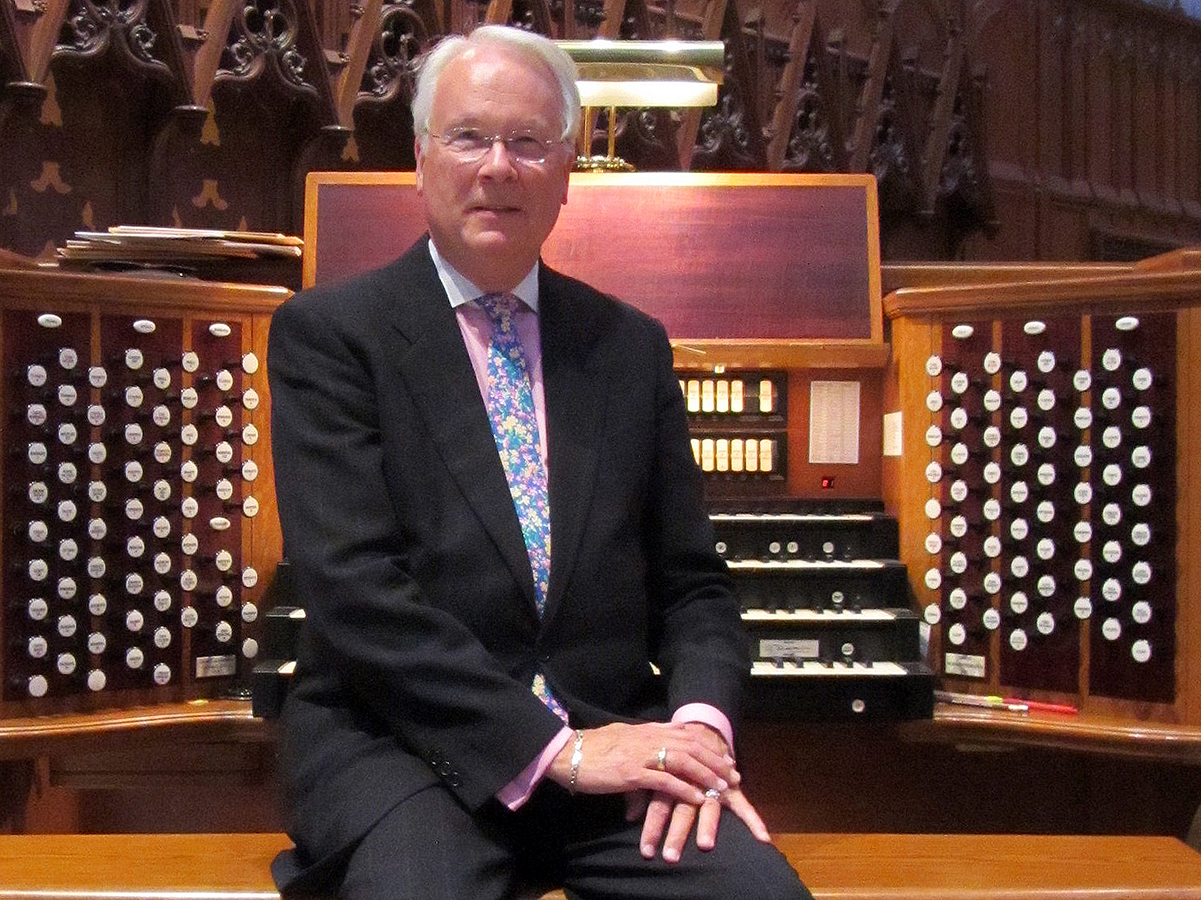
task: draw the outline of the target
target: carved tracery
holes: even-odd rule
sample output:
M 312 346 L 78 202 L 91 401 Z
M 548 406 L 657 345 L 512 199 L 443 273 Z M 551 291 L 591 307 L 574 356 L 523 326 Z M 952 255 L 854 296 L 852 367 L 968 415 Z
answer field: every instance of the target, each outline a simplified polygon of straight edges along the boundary
M 243 6 L 236 16 L 221 61 L 218 77 L 245 80 L 257 77 L 269 63 L 285 82 L 300 88 L 313 88 L 313 83 L 307 71 L 308 61 L 298 47 L 298 16 L 293 0 L 252 0 Z
M 167 66 L 158 53 L 159 36 L 148 20 L 151 0 L 73 0 L 62 25 L 55 50 L 56 54 L 86 57 L 100 54 L 111 47 L 121 52 L 126 62 L 139 66 L 157 69 L 161 75 L 167 73 Z

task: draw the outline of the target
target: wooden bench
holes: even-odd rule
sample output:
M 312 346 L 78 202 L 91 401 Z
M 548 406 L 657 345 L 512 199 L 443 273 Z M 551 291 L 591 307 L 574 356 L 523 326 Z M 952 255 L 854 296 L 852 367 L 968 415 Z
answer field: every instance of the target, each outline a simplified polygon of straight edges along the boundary
M 1201 900 L 1201 855 L 1171 837 L 917 834 L 784 834 L 776 839 L 818 900 L 1176 900 Z M 0 835 L 0 900 L 197 900 L 279 900 L 268 873 L 268 862 L 287 840 L 282 834 Z M 561 891 L 551 891 L 540 900 L 565 900 Z

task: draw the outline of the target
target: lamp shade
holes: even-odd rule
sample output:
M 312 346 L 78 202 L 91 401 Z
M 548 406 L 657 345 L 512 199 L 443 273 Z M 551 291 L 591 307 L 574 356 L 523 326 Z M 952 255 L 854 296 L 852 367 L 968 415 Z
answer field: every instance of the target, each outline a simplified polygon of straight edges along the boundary
M 556 43 L 576 62 L 581 103 L 585 107 L 693 107 L 714 105 L 723 76 L 724 46 L 721 41 L 621 41 L 596 39 L 584 41 L 560 41 Z

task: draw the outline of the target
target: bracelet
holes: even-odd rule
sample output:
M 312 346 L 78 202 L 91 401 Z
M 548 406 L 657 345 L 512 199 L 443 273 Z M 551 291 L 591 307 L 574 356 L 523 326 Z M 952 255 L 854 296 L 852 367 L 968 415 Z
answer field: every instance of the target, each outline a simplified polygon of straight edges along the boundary
M 573 750 L 570 760 L 570 778 L 568 787 L 570 794 L 575 795 L 576 784 L 582 757 L 583 730 L 576 729 Z

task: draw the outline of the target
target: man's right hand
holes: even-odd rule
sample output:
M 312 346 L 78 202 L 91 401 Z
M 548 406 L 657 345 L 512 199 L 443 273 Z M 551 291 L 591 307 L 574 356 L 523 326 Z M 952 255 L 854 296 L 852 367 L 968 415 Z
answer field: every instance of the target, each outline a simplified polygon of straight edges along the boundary
M 707 788 L 722 791 L 740 786 L 741 778 L 722 738 L 711 729 L 691 727 L 688 723 L 615 723 L 584 731 L 574 789 L 577 793 L 601 794 L 646 791 L 700 807 L 704 801 Z M 571 784 L 571 760 L 575 742 L 569 742 L 552 761 L 545 775 L 566 788 Z

